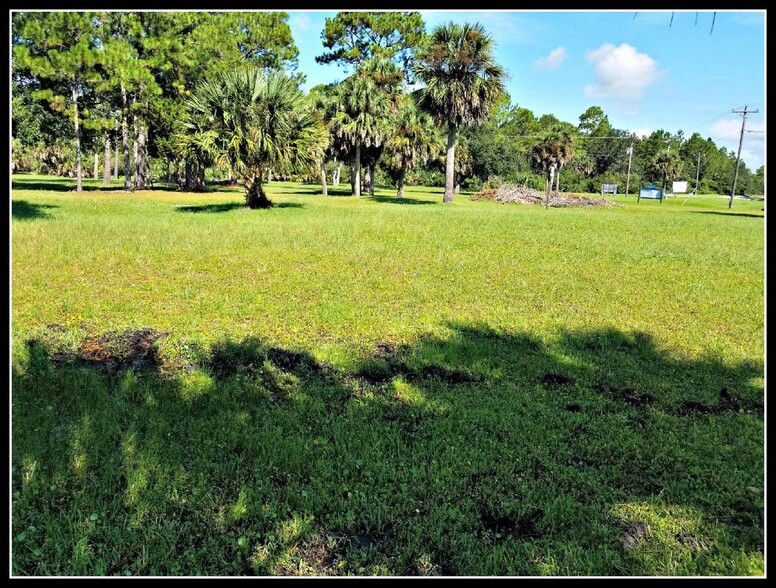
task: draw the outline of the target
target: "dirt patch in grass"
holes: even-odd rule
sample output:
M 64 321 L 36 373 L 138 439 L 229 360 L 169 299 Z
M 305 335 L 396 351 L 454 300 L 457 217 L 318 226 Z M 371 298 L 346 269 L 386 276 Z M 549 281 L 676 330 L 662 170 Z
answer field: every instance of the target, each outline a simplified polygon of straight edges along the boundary
M 348 546 L 352 549 L 357 549 L 366 550 L 383 548 L 393 537 L 394 532 L 391 525 L 387 525 L 379 530 L 371 532 L 361 532 L 349 536 L 347 542 Z
M 520 516 L 512 516 L 502 513 L 497 512 L 488 507 L 483 507 L 480 512 L 480 521 L 483 528 L 496 540 L 503 540 L 510 536 L 523 539 L 534 539 L 542 536 L 542 532 L 538 529 L 537 524 L 543 517 L 543 512 L 539 509 L 534 509 Z
M 621 532 L 621 540 L 625 549 L 630 551 L 636 549 L 641 542 L 645 539 L 648 534 L 648 526 L 644 523 L 636 523 L 629 526 Z
M 654 398 L 648 394 L 642 394 L 631 388 L 624 388 L 619 391 L 619 395 L 624 401 L 633 406 L 642 407 L 653 402 Z
M 575 382 L 573 380 L 561 374 L 551 373 L 547 373 L 542 376 L 540 381 L 543 386 L 550 388 L 554 388 L 571 385 Z
M 81 342 L 75 352 L 63 351 L 57 351 L 51 354 L 52 363 L 59 364 L 78 361 L 111 369 L 122 369 L 130 367 L 139 368 L 158 368 L 161 362 L 157 352 L 156 342 L 169 334 L 160 332 L 150 328 L 143 328 L 138 330 L 128 329 L 121 331 L 109 331 L 99 335 L 86 337 Z M 67 330 L 59 325 L 48 325 L 47 330 L 52 333 L 62 333 Z M 35 339 L 28 341 L 28 346 L 34 346 L 40 343 Z
M 480 382 L 484 381 L 485 377 L 479 374 L 475 374 L 467 370 L 461 369 L 454 369 L 436 365 L 429 365 L 417 370 L 407 371 L 404 376 L 409 380 L 420 378 L 435 378 L 447 383 L 454 384 Z
M 372 357 L 376 359 L 385 359 L 389 360 L 393 359 L 407 349 L 405 345 L 399 345 L 388 342 L 379 342 L 374 345 L 373 350 Z
M 410 367 L 399 361 L 369 360 L 355 375 L 370 384 L 381 384 L 389 381 L 396 377 L 401 375 L 409 382 L 425 379 L 436 379 L 449 384 L 478 383 L 486 380 L 485 376 L 473 373 L 465 369 L 450 368 L 437 365 L 429 365 L 418 368 Z
M 616 388 L 599 384 L 592 387 L 596 392 L 608 395 L 616 399 L 624 401 L 632 406 L 641 408 L 653 402 L 654 398 L 648 394 L 642 394 L 630 387 Z
M 273 573 L 278 576 L 331 576 L 341 574 L 337 564 L 344 554 L 344 537 L 335 534 L 324 536 L 318 536 L 295 547 L 293 554 L 293 562 L 282 564 L 275 567 Z
M 684 533 L 680 533 L 675 535 L 676 540 L 681 544 L 693 550 L 697 550 L 703 547 L 703 543 L 700 539 L 693 535 Z
M 689 416 L 695 414 L 701 414 L 718 415 L 726 413 L 744 411 L 762 415 L 764 410 L 764 404 L 762 400 L 757 399 L 749 401 L 742 400 L 732 395 L 726 387 L 722 387 L 719 392 L 719 401 L 715 404 L 708 404 L 692 399 L 685 399 L 679 406 L 677 410 L 678 414 L 682 416 Z

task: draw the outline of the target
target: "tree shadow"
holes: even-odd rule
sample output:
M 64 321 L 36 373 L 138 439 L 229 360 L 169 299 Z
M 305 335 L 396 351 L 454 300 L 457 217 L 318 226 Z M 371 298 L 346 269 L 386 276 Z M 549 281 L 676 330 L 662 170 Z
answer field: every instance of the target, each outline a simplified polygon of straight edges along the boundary
M 72 178 L 56 176 L 27 178 L 14 175 L 12 178 L 12 190 L 50 191 L 59 192 L 76 192 L 76 180 Z M 85 178 L 82 188 L 83 192 L 91 192 L 95 191 L 104 192 L 124 192 L 123 187 L 123 182 L 119 184 L 106 185 L 98 184 L 101 180 L 96 180 L 93 182 L 89 179 Z M 165 191 L 173 191 L 177 190 L 177 185 L 166 183 L 156 183 L 156 185 L 146 187 L 142 190 L 131 190 L 126 192 Z M 213 189 L 209 191 L 217 191 Z
M 217 213 L 226 212 L 237 209 L 243 209 L 248 210 L 244 203 L 233 202 L 231 203 L 197 205 L 176 205 L 175 207 L 178 212 L 195 213 Z M 287 208 L 304 208 L 304 204 L 288 202 L 282 203 L 274 203 L 270 208 L 286 209 Z
M 58 208 L 58 206 L 50 204 L 43 204 L 31 203 L 25 200 L 12 200 L 12 220 L 25 220 L 51 218 L 52 215 L 47 211 L 51 209 Z
M 246 208 L 245 204 L 242 202 L 230 202 L 230 203 L 196 205 L 175 205 L 176 211 L 188 213 L 217 213 L 226 212 L 237 209 Z
M 732 217 L 742 217 L 757 218 L 764 219 L 764 214 L 745 213 L 731 212 L 709 211 L 691 211 L 692 213 L 703 214 L 709 214 L 725 216 Z
M 373 201 L 382 203 L 386 203 L 408 205 L 425 205 L 438 204 L 435 201 L 425 200 L 408 197 L 386 196 L 379 196 L 369 196 L 368 198 Z
M 222 340 L 208 347 L 148 329 L 91 335 L 48 325 L 16 349 L 12 372 L 13 569 L 15 574 L 78 575 L 283 575 L 287 574 L 500 575 L 743 575 L 763 554 L 763 364 L 725 362 L 714 356 L 687 358 L 657 346 L 649 334 L 612 329 L 567 331 L 552 340 L 470 324 L 449 324 L 449 336 L 427 335 L 405 346 L 380 341 L 347 372 L 302 350 L 275 347 L 260 339 Z

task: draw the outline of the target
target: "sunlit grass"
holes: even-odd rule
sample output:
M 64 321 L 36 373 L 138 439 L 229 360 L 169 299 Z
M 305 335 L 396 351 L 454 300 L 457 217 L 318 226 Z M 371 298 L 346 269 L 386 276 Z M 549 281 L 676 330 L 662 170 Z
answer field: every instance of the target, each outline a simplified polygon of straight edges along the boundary
M 314 185 L 273 182 L 266 189 L 278 207 L 255 211 L 244 209 L 239 187 L 199 195 L 160 190 L 126 194 L 117 189 L 70 192 L 72 181 L 23 175 L 12 178 L 12 571 L 21 575 L 322 575 L 762 575 L 763 569 L 764 201 L 728 201 L 714 196 L 636 203 L 636 196 L 617 196 L 623 208 L 559 209 L 469 201 L 465 194 L 443 206 L 441 188 L 407 187 L 404 202 L 388 187 L 356 200 L 344 185 L 325 198 Z M 156 342 L 159 362 L 116 370 L 78 357 L 85 337 L 147 327 L 166 334 Z M 636 524 L 647 531 L 626 549 L 622 535 Z

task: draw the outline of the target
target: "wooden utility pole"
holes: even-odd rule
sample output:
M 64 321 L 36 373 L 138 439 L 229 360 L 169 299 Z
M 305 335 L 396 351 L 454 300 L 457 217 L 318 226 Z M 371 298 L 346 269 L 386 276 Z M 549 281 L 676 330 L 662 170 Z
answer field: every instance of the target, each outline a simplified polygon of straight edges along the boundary
M 697 167 L 696 174 L 696 178 L 695 195 L 697 196 L 698 193 L 699 179 L 700 161 L 702 153 L 701 155 L 700 151 L 697 155 L 698 157 Z
M 629 160 L 627 176 L 626 183 L 626 195 L 630 194 L 629 193 L 629 183 L 631 170 L 631 166 L 633 151 L 633 142 L 631 142 L 630 147 L 626 150 L 629 155 Z
M 701 151 L 697 153 L 698 160 L 696 174 L 696 183 L 694 193 L 696 197 L 698 194 L 699 178 L 700 160 L 702 155 Z M 682 204 L 682 207 L 686 203 L 690 196 L 693 195 L 690 191 Z
M 750 114 L 759 112 L 759 110 L 748 110 L 746 104 L 743 110 L 737 110 L 733 109 L 732 112 L 742 115 L 742 124 L 736 162 L 735 167 L 733 183 L 729 203 L 729 208 L 732 208 L 733 200 L 736 186 L 740 156 L 745 127 L 746 117 Z

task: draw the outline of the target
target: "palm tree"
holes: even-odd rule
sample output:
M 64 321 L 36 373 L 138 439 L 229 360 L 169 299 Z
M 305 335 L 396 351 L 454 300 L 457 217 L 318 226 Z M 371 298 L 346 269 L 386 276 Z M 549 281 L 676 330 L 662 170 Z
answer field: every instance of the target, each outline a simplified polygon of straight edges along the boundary
M 388 101 L 386 95 L 370 77 L 356 73 L 345 79 L 338 87 L 336 112 L 332 119 L 332 128 L 337 136 L 346 139 L 354 145 L 354 171 L 353 192 L 358 198 L 361 194 L 361 147 L 379 146 L 385 139 L 390 129 L 390 124 L 385 115 L 388 111 Z
M 560 173 L 564 165 L 570 161 L 574 157 L 576 149 L 575 137 L 573 133 L 567 130 L 561 130 L 560 135 L 561 139 L 559 147 L 558 160 L 558 172 L 556 176 L 556 192 L 559 192 L 559 187 Z
M 322 156 L 319 163 L 321 175 L 322 193 L 324 196 L 328 195 L 328 190 L 326 172 L 326 164 L 327 160 L 336 158 L 338 152 L 335 138 L 332 133 L 331 122 L 333 117 L 336 112 L 336 103 L 334 99 L 334 95 L 335 89 L 333 85 L 318 85 L 310 90 L 309 95 L 313 102 L 314 109 L 326 131 L 326 137 L 325 148 L 322 152 Z
M 533 163 L 545 172 L 545 187 L 546 193 L 545 208 L 548 208 L 550 195 L 556 171 L 563 165 L 570 160 L 574 152 L 574 139 L 572 133 L 567 129 L 558 126 L 554 126 L 544 132 L 542 136 L 532 147 L 531 154 Z
M 436 130 L 429 115 L 419 110 L 411 101 L 407 101 L 398 113 L 392 135 L 385 145 L 389 156 L 389 165 L 396 174 L 397 188 L 397 197 L 404 198 L 404 184 L 407 171 L 419 163 L 424 163 L 434 156 L 439 146 Z
M 454 168 L 457 134 L 460 127 L 483 122 L 488 118 L 491 107 L 504 92 L 505 70 L 495 63 L 493 56 L 493 41 L 480 24 L 456 24 L 451 22 L 437 27 L 432 34 L 428 47 L 420 56 L 413 70 L 415 77 L 426 86 L 416 91 L 419 106 L 434 117 L 437 123 L 446 127 L 448 132 L 446 164 L 446 180 L 444 202 L 452 202 L 454 186 Z
M 662 188 L 665 193 L 667 179 L 673 180 L 681 174 L 683 166 L 683 162 L 680 156 L 676 151 L 672 152 L 668 149 L 664 149 L 657 153 L 653 163 L 651 172 L 654 177 L 662 177 Z
M 281 72 L 264 73 L 255 68 L 243 67 L 225 71 L 198 86 L 188 102 L 189 115 L 183 126 L 189 131 L 190 141 L 205 153 L 211 156 L 216 164 L 244 177 L 246 191 L 245 198 L 248 208 L 264 208 L 273 205 L 262 189 L 262 177 L 270 169 L 283 173 L 311 170 L 320 158 L 325 141 L 325 131 L 296 82 Z

